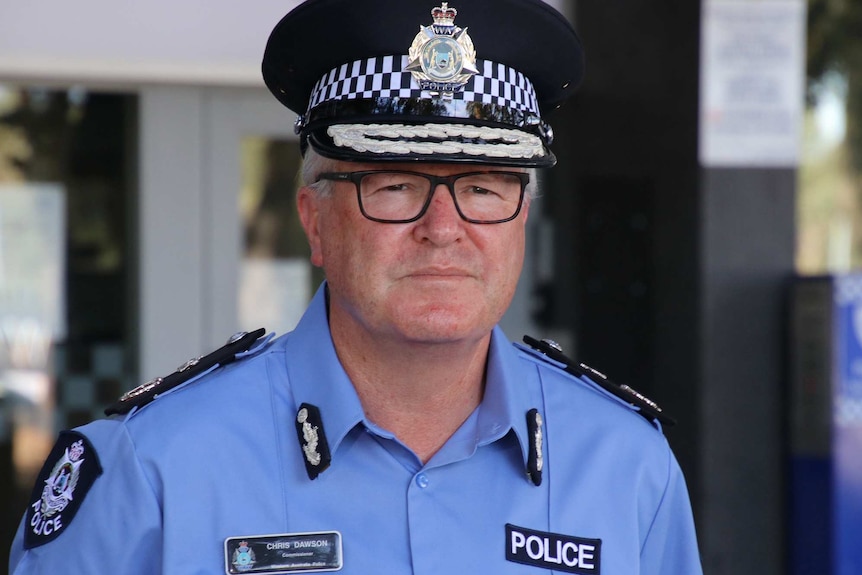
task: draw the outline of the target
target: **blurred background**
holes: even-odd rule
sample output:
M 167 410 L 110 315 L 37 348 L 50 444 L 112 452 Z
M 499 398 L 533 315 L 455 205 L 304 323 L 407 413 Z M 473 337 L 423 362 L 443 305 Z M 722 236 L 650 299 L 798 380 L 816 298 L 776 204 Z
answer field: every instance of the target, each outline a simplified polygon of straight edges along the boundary
M 551 2 L 573 22 L 586 48 L 588 73 L 578 96 L 551 115 L 559 166 L 542 174 L 543 194 L 531 213 L 526 271 L 503 327 L 513 341 L 526 334 L 555 339 L 572 355 L 655 399 L 680 422 L 666 431 L 690 485 L 706 574 L 862 574 L 862 462 L 862 303 L 862 282 L 856 274 L 862 264 L 862 3 L 848 0 L 556 0 Z M 124 391 L 223 344 L 233 332 L 261 327 L 281 333 L 292 328 L 322 278 L 311 266 L 293 205 L 299 156 L 292 115 L 269 95 L 260 80 L 259 63 L 270 29 L 296 2 L 201 0 L 133 2 L 126 0 L 44 1 L 0 4 L 0 571 L 38 471 L 59 430 L 89 422 Z M 482 26 L 465 1 L 454 3 L 460 25 Z

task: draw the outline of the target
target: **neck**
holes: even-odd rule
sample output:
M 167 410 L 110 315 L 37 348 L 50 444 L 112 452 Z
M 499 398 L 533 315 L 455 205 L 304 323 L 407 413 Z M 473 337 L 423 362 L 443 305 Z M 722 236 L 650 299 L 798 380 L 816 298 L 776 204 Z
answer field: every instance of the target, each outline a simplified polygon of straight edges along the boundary
M 490 334 L 476 340 L 439 343 L 420 343 L 377 339 L 333 326 L 332 335 L 338 356 L 357 392 L 367 417 L 376 424 L 392 432 L 424 462 L 428 461 L 463 423 L 481 402 L 484 389 L 484 377 L 490 339 Z

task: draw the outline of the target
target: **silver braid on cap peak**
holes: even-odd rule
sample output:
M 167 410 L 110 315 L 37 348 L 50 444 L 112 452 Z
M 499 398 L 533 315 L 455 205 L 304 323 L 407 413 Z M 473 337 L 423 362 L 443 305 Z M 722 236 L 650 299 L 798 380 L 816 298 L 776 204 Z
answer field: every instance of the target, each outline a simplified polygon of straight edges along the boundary
M 429 124 L 424 125 L 380 124 L 363 125 L 357 124 L 329 125 L 327 132 L 337 146 L 350 148 L 358 152 L 368 152 L 378 154 L 419 154 L 423 155 L 446 154 L 461 154 L 505 158 L 531 158 L 545 156 L 541 139 L 537 136 L 518 130 L 458 124 Z

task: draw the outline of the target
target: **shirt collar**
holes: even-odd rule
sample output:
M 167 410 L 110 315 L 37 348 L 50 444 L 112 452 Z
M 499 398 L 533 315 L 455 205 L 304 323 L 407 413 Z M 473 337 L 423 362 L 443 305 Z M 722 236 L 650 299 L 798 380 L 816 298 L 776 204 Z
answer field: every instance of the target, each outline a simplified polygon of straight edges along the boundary
M 338 358 L 332 341 L 328 323 L 325 281 L 318 290 L 294 331 L 290 333 L 285 346 L 287 361 L 286 367 L 296 405 L 307 403 L 319 408 L 334 459 L 338 447 L 347 434 L 364 419 L 364 412 L 354 387 Z
M 531 376 L 530 372 L 523 367 L 523 363 L 519 358 L 519 353 L 499 327 L 495 327 L 492 334 L 486 373 L 486 385 L 483 400 L 480 406 L 478 436 L 478 445 L 485 445 L 499 439 L 510 431 L 514 432 L 520 444 L 525 463 L 528 458 L 530 438 L 527 429 L 526 416 L 529 409 L 543 407 L 531 395 L 530 389 L 539 389 L 527 381 Z
M 338 359 L 329 331 L 324 283 L 318 290 L 296 328 L 288 337 L 285 348 L 290 359 L 286 367 L 293 392 L 296 405 L 307 403 L 317 406 L 320 410 L 334 461 L 338 447 L 349 432 L 366 417 L 354 387 Z M 513 430 L 519 442 L 525 463 L 528 458 L 530 437 L 527 430 L 526 413 L 533 407 L 542 408 L 531 395 L 527 379 L 531 376 L 519 359 L 518 352 L 498 326 L 492 332 L 486 372 L 486 385 L 483 400 L 479 407 L 476 437 L 478 447 L 499 440 Z

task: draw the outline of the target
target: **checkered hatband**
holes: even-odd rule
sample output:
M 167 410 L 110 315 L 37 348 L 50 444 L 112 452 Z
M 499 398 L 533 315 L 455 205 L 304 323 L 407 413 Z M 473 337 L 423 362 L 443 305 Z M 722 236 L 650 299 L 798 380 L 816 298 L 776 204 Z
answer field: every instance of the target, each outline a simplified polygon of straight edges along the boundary
M 505 65 L 486 60 L 476 60 L 476 70 L 464 85 L 443 93 L 421 88 L 409 65 L 409 56 L 379 56 L 355 61 L 330 70 L 314 85 L 305 115 L 298 118 L 296 129 L 318 152 L 341 158 L 401 161 L 408 156 L 415 160 L 482 162 L 504 165 L 550 166 L 556 161 L 548 146 L 553 138 L 551 128 L 540 119 L 538 99 L 531 81 L 522 73 Z
M 355 99 L 400 98 L 429 99 L 429 92 L 421 90 L 411 73 L 404 70 L 408 64 L 408 55 L 375 57 L 356 61 L 335 68 L 321 78 L 312 91 L 308 111 L 322 103 L 334 100 Z M 504 65 L 485 60 L 477 60 L 478 74 L 472 76 L 463 90 L 454 92 L 451 99 L 501 106 L 538 118 L 540 114 L 536 96 L 532 83 L 521 73 Z

